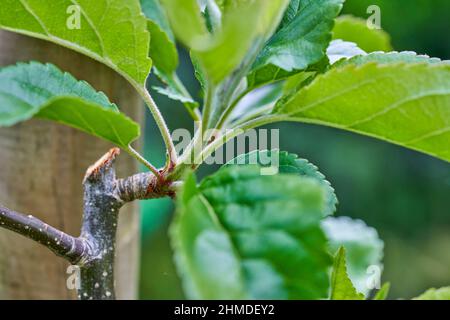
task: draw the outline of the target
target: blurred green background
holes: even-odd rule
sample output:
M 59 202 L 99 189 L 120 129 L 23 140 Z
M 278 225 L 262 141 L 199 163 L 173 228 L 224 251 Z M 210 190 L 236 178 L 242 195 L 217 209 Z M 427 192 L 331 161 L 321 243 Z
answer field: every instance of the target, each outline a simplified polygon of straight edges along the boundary
M 315 163 L 333 184 L 340 201 L 337 214 L 363 219 L 367 224 L 376 228 L 385 243 L 385 251 L 383 280 L 391 282 L 392 286 L 389 298 L 410 298 L 417 295 L 429 287 L 450 285 L 450 165 L 437 159 L 382 142 L 329 128 L 290 123 L 273 126 L 280 128 L 280 148 L 294 153 Z M 450 60 L 450 0 L 347 0 L 343 11 L 364 18 L 369 16 L 366 12 L 368 6 L 375 4 L 381 7 L 382 26 L 391 36 L 394 47 L 397 51 L 410 50 Z M 142 202 L 142 255 L 140 293 L 141 299 L 179 299 L 184 297 L 174 268 L 167 231 L 173 212 L 173 205 L 169 199 Z M 191 129 L 191 123 L 182 106 L 153 93 L 165 116 L 171 129 L 182 128 Z M 144 153 L 155 163 L 162 164 L 164 160 L 163 149 L 159 136 L 148 114 Z M 191 65 L 185 52 L 180 49 L 181 63 L 178 73 L 192 94 L 199 93 L 199 88 L 193 76 Z M 200 177 L 216 169 L 210 166 L 201 168 Z M 157 84 L 153 78 L 150 85 Z

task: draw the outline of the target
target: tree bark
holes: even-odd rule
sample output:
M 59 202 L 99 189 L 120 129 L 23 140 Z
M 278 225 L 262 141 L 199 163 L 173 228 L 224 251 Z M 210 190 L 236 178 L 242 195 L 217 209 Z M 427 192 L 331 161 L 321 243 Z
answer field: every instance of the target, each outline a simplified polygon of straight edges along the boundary
M 111 147 L 111 144 L 73 129 L 50 122 L 39 120 L 31 120 L 12 127 L 0 129 L 0 203 L 15 210 L 33 215 L 51 225 L 74 236 L 80 235 L 83 207 L 83 194 L 82 181 L 87 168 Z M 76 297 L 76 291 L 68 290 L 66 284 L 68 263 L 37 243 L 6 230 L 0 228 L 0 299 L 70 299 Z M 113 71 L 97 62 L 72 51 L 44 41 L 23 36 L 0 30 L 0 66 L 33 60 L 53 63 L 64 71 L 70 72 L 78 79 L 87 81 L 95 88 L 102 91 L 129 116 L 138 122 L 142 117 L 143 110 L 141 99 L 125 81 Z M 137 295 L 137 286 L 139 251 L 139 207 L 135 202 L 126 205 L 120 211 L 117 236 L 117 255 L 115 268 L 116 278 L 116 291 L 118 299 L 134 299 Z M 124 153 L 117 162 L 118 177 L 125 176 L 138 172 L 137 161 Z

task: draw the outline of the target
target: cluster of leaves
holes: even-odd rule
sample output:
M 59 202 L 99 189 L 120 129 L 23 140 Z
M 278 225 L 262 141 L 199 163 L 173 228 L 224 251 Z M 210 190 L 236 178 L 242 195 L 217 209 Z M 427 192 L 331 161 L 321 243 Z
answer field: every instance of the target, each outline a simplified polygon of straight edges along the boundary
M 131 83 L 156 116 L 160 115 L 144 86 L 151 67 L 164 85 L 154 90 L 183 103 L 194 120 L 201 120 L 202 129 L 247 129 L 278 121 L 296 121 L 330 126 L 378 138 L 450 161 L 450 64 L 410 52 L 382 53 L 391 49 L 389 38 L 385 31 L 368 29 L 364 21 L 348 16 L 338 17 L 344 0 L 121 0 L 76 1 L 81 10 L 81 29 L 69 30 L 66 26 L 66 9 L 74 3 L 70 0 L 58 1 L 4 0 L 0 9 L 0 28 L 51 41 L 84 54 L 111 67 Z M 241 156 L 198 184 L 193 173 L 188 173 L 177 201 L 177 214 L 170 231 L 177 263 L 189 298 L 322 299 L 365 299 L 371 294 L 365 285 L 368 266 L 381 266 L 383 244 L 375 231 L 360 221 L 331 217 L 336 208 L 337 200 L 334 190 L 314 165 L 291 154 L 274 150 L 255 152 Z M 0 68 L 0 126 L 8 126 L 35 117 L 57 121 L 110 141 L 135 155 L 130 145 L 139 135 L 139 125 L 124 115 L 106 96 L 54 66 L 31 62 Z M 176 40 L 188 48 L 205 96 L 202 111 L 176 75 L 178 60 Z M 279 174 L 270 176 L 260 174 L 263 156 L 279 158 Z M 447 288 L 423 294 L 422 298 L 445 297 Z M 200 144 L 206 156 L 211 153 L 210 135 Z M 381 300 L 387 296 L 388 286 L 384 286 L 375 297 Z M 157 124 L 161 127 L 164 119 L 156 118 Z M 337 251 L 334 263 L 331 255 Z M 177 178 L 186 170 L 179 170 Z

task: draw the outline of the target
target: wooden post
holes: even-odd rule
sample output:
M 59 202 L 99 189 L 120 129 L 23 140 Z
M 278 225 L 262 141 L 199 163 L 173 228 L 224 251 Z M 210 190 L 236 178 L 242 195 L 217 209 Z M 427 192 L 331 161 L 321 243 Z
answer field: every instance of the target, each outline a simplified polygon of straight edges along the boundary
M 81 226 L 83 199 L 82 181 L 87 168 L 111 148 L 111 144 L 73 129 L 47 121 L 39 120 L 31 120 L 9 128 L 0 128 L 0 203 L 15 210 L 26 213 L 31 213 L 40 219 L 74 236 L 79 236 Z M 75 299 L 76 291 L 67 289 L 66 282 L 69 276 L 65 260 L 57 257 L 47 249 L 10 231 L 0 229 L 0 299 Z M 0 30 L 0 67 L 22 61 L 34 60 L 44 63 L 49 62 L 70 73 L 80 80 L 86 80 L 96 89 L 102 91 L 125 113 L 136 121 L 143 119 L 143 105 L 140 98 L 126 81 L 109 68 L 84 56 L 48 42 Z M 117 244 L 116 275 L 117 299 L 133 299 L 137 297 L 137 291 L 139 260 L 139 209 L 136 202 L 125 206 L 120 213 Z M 118 177 L 138 172 L 137 162 L 131 157 L 124 153 L 117 160 Z

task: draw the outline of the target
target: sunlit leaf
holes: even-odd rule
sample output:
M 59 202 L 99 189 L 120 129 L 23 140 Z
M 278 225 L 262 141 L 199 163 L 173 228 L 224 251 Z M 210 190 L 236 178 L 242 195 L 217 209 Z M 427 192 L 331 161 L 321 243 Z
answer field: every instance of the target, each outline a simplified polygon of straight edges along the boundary
M 331 278 L 331 291 L 330 300 L 364 300 L 364 295 L 357 292 L 350 279 L 347 273 L 346 258 L 346 252 L 344 247 L 340 247 L 334 259 L 333 268 Z
M 3 0 L 0 9 L 0 28 L 51 41 L 79 52 L 99 61 L 107 65 L 123 75 L 129 80 L 143 86 L 151 68 L 151 61 L 148 57 L 150 39 L 145 18 L 141 12 L 141 8 L 138 0 L 79 0 L 75 1 L 69 0 Z M 75 21 L 79 18 L 79 26 Z
M 83 81 L 78 81 L 67 73 L 63 73 L 54 66 L 49 64 L 45 65 L 35 62 L 27 64 L 22 63 L 0 69 L 0 126 L 8 126 L 36 117 L 48 119 L 71 126 L 98 137 L 108 140 L 125 149 L 139 136 L 139 126 L 127 117 L 118 111 L 116 105 L 110 103 L 105 95 L 94 90 L 90 85 Z

